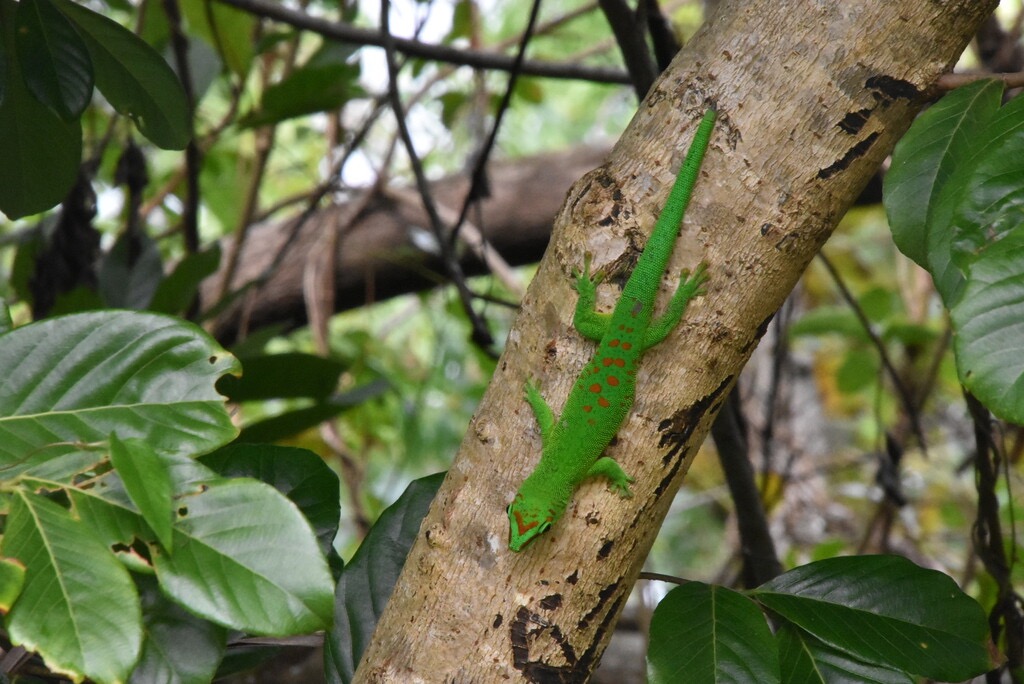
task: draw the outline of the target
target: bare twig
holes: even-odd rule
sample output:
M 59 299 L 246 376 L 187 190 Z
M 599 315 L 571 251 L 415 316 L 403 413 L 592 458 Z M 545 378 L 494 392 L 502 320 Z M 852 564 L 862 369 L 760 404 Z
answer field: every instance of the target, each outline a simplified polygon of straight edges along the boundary
M 748 588 L 756 587 L 782 573 L 783 569 L 775 549 L 761 495 L 758 488 L 748 449 L 747 426 L 743 415 L 737 386 L 732 391 L 712 425 L 711 431 L 724 475 L 735 507 L 743 566 L 742 574 L 744 586 Z
M 1024 71 L 1016 73 L 952 73 L 941 76 L 936 82 L 936 86 L 939 90 L 946 91 L 961 87 L 980 80 L 989 79 L 1001 80 L 1009 88 L 1024 87 Z
M 661 573 L 649 572 L 644 571 L 639 574 L 638 579 L 652 581 L 660 581 L 678 585 L 683 585 L 689 583 L 691 580 L 676 576 L 669 575 Z
M 485 173 L 486 165 L 495 144 L 505 112 L 508 110 L 517 80 L 525 60 L 525 52 L 534 31 L 539 14 L 540 0 L 534 0 L 526 27 L 523 33 L 504 94 L 495 114 L 494 122 L 487 140 L 477 155 L 471 177 L 471 183 L 457 221 L 451 232 L 451 241 L 455 241 L 461 228 L 467 217 L 470 206 L 486 195 L 486 178 Z
M 453 252 L 450 240 L 445 235 L 445 229 L 434 202 L 422 163 L 415 149 L 398 89 L 398 70 L 394 39 L 390 33 L 390 0 L 381 0 L 381 34 L 385 49 L 389 74 L 388 85 L 389 100 L 395 116 L 397 128 L 409 158 L 419 192 L 447 272 L 456 289 L 458 296 L 472 328 L 472 339 L 489 353 L 495 354 L 493 347 L 494 341 L 485 323 L 472 307 L 473 297 L 467 286 L 462 268 Z
M 198 220 L 200 191 L 199 186 L 199 175 L 202 164 L 202 154 L 194 135 L 191 135 L 185 150 L 185 177 L 187 190 L 182 215 L 182 226 L 185 248 L 188 253 L 193 253 L 199 250 L 199 239 Z M 180 11 L 177 0 L 163 0 L 163 5 L 170 27 L 171 41 L 178 73 L 185 93 L 189 122 L 190 133 L 193 129 L 193 120 L 196 100 L 192 85 L 191 69 L 188 57 L 188 40 L 183 30 Z
M 887 374 L 890 378 L 910 423 L 911 428 L 923 451 L 927 452 L 926 442 L 920 420 L 919 408 L 891 360 L 885 345 L 873 329 L 870 321 L 832 263 L 823 252 L 819 252 L 817 256 L 826 268 L 840 292 L 841 296 L 851 309 L 865 331 L 879 355 L 881 362 Z
M 634 13 L 625 0 L 599 0 L 599 4 L 614 34 L 624 61 L 630 74 L 632 85 L 639 101 L 642 100 L 650 88 L 658 74 L 658 70 L 647 44 L 646 37 L 646 19 Z M 646 4 L 642 1 L 639 5 L 645 15 Z
M 464 66 L 501 71 L 512 71 L 514 63 L 514 58 L 499 54 L 471 50 L 442 45 L 434 45 L 391 36 L 387 38 L 381 32 L 356 27 L 309 15 L 303 12 L 290 9 L 281 4 L 267 0 L 216 0 L 248 12 L 284 23 L 299 29 L 311 31 L 329 39 L 347 43 L 385 48 L 389 39 L 395 50 L 409 56 L 418 57 Z M 588 67 L 573 63 L 529 62 L 523 64 L 521 74 L 560 79 L 581 80 L 599 83 L 626 84 L 630 83 L 629 75 L 620 70 L 597 67 Z
M 989 624 L 992 642 L 1003 645 L 1007 661 L 1002 667 L 992 672 L 988 681 L 996 682 L 1001 681 L 1000 669 L 1010 673 L 1019 672 L 1024 665 L 1024 598 L 1013 587 L 1013 578 L 1006 550 L 1006 538 L 1003 533 L 997 485 L 1000 473 L 1006 462 L 1000 442 L 993 434 L 992 418 L 988 411 L 973 395 L 965 391 L 965 397 L 974 425 L 976 443 L 975 466 L 976 487 L 978 494 L 978 510 L 973 529 L 974 549 L 997 586 L 997 597 L 989 615 Z
M 680 49 L 680 45 L 671 25 L 661 8 L 657 0 L 641 0 L 645 7 L 647 30 L 650 35 L 654 53 L 659 72 L 667 68 L 672 59 Z

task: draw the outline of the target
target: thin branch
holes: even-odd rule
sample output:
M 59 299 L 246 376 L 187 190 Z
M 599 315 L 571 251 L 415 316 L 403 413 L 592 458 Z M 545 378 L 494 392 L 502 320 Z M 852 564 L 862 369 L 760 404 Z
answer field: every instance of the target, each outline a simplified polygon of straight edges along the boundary
M 219 122 L 215 124 L 213 128 L 201 135 L 198 144 L 200 156 L 205 155 L 219 139 L 220 135 L 225 129 L 234 124 L 242 95 L 242 89 L 233 83 L 231 88 L 232 94 L 227 110 Z M 176 190 L 186 175 L 186 168 L 179 166 L 170 177 L 143 205 L 140 209 L 140 218 L 145 222 L 151 212 L 161 205 L 168 195 Z M 172 227 L 159 236 L 159 239 L 177 232 L 177 227 Z
M 202 153 L 194 136 L 191 135 L 185 150 L 186 187 L 187 189 L 182 216 L 182 226 L 186 251 L 194 254 L 199 248 L 198 214 L 199 210 L 199 175 L 202 164 Z M 174 52 L 177 69 L 185 94 L 189 118 L 190 132 L 194 133 L 193 122 L 196 100 L 193 88 L 190 63 L 188 57 L 188 40 L 183 30 L 180 9 L 176 0 L 163 0 L 163 5 L 170 26 L 172 47 Z
M 485 170 L 487 162 L 494 147 L 504 114 L 508 110 L 518 77 L 525 61 L 525 52 L 535 29 L 540 7 L 540 0 L 534 0 L 526 28 L 522 36 L 516 56 L 502 100 L 498 106 L 488 139 L 478 153 L 471 176 L 471 183 L 458 218 L 451 232 L 451 241 L 455 242 L 462 225 L 466 220 L 470 206 L 478 200 L 487 195 Z
M 423 43 L 418 41 L 390 36 L 386 38 L 382 32 L 352 26 L 309 15 L 286 7 L 270 0 L 217 0 L 217 1 L 257 15 L 287 24 L 295 28 L 314 32 L 326 38 L 346 43 L 385 48 L 390 41 L 396 51 L 412 57 L 417 57 L 464 66 L 500 71 L 512 71 L 515 59 L 505 55 L 448 46 Z M 520 72 L 526 75 L 558 79 L 581 80 L 597 83 L 620 84 L 630 84 L 630 76 L 621 70 L 597 67 L 588 67 L 573 63 L 525 62 Z
M 305 194 L 306 206 L 299 215 L 289 220 L 291 224 L 283 243 L 269 264 L 252 280 L 241 285 L 221 299 L 206 311 L 206 318 L 215 316 L 229 304 L 247 292 L 252 292 L 266 283 L 279 268 L 290 251 L 302 228 L 315 214 L 323 199 L 330 193 L 338 190 L 338 178 L 345 163 L 365 139 L 374 123 L 385 109 L 383 99 L 378 99 L 360 128 L 346 145 L 345 150 L 334 163 L 326 175 L 326 180 Z M 245 327 L 244 321 L 239 324 L 239 331 Z M 367 193 L 371 195 L 378 191 L 374 189 Z M 238 333 L 239 340 L 245 335 Z
M 390 33 L 390 0 L 381 0 L 381 36 L 384 44 L 388 69 L 388 93 L 399 133 L 409 158 L 419 192 L 433 232 L 441 253 L 441 257 L 448 275 L 455 287 L 472 329 L 472 339 L 490 354 L 495 354 L 493 348 L 494 340 L 485 323 L 472 307 L 473 297 L 466 283 L 466 279 L 459 261 L 453 252 L 451 242 L 445 237 L 445 228 L 436 208 L 422 163 L 415 149 L 398 89 L 398 71 L 395 40 Z
M 771 355 L 771 370 L 767 390 L 764 397 L 763 424 L 760 431 L 761 451 L 761 471 L 766 475 L 771 471 L 774 452 L 776 409 L 781 388 L 784 367 L 789 356 L 788 327 L 793 307 L 791 296 L 782 305 L 772 321 L 775 336 L 773 340 Z M 795 451 L 781 472 L 787 477 L 795 456 Z M 766 492 L 769 478 L 763 478 L 762 495 Z
M 778 557 L 769 528 L 768 519 L 756 481 L 754 469 L 750 460 L 747 436 L 747 425 L 743 415 L 737 386 L 732 391 L 712 425 L 711 431 L 724 475 L 735 507 L 743 566 L 742 572 L 744 587 L 751 588 L 758 586 L 782 573 L 783 569 Z
M 681 585 L 688 584 L 691 580 L 676 576 L 659 573 L 645 571 L 638 574 L 638 580 L 658 581 Z
M 1000 681 L 1000 670 L 1019 672 L 1024 663 L 1024 598 L 1014 589 L 1010 561 L 1006 552 L 1006 538 L 1002 529 L 999 496 L 996 490 L 1001 470 L 1005 467 L 1005 458 L 1000 441 L 995 439 L 991 414 L 974 396 L 965 390 L 964 395 L 974 426 L 976 449 L 974 466 L 978 503 L 977 515 L 973 527 L 974 550 L 997 586 L 996 600 L 989 614 L 989 625 L 992 641 L 1003 646 L 1007 662 L 993 672 L 989 681 Z
M 847 303 L 859 321 L 878 353 L 883 366 L 891 380 L 910 423 L 913 432 L 923 450 L 928 451 L 921 422 L 918 407 L 891 360 L 884 343 L 873 329 L 870 321 L 832 263 L 823 252 L 819 252 L 818 256 L 838 288 L 842 297 Z
M 599 0 L 599 4 L 615 37 L 624 61 L 630 74 L 633 87 L 639 101 L 643 99 L 659 73 L 646 41 L 646 22 L 631 10 L 625 0 Z M 642 1 L 639 7 L 644 8 Z
M 226 259 L 226 264 L 217 297 L 222 298 L 227 294 L 249 231 L 259 210 L 260 192 L 274 147 L 277 126 L 273 124 L 258 128 L 255 132 L 255 154 L 252 172 L 249 177 L 242 209 L 234 232 L 235 236 Z M 299 39 L 295 38 L 290 41 L 285 50 L 280 80 L 285 80 L 293 71 L 297 62 L 299 51 Z M 263 71 L 264 81 L 261 85 L 265 90 L 270 80 L 269 68 Z
M 657 0 L 639 0 L 645 4 L 647 30 L 650 35 L 654 53 L 659 72 L 666 69 L 680 48 L 679 42 L 669 21 L 662 10 Z
M 1024 87 L 1024 71 L 1014 73 L 952 73 L 941 76 L 936 82 L 936 88 L 942 91 L 952 90 L 980 80 L 993 79 L 1002 81 L 1007 88 L 1015 88 Z

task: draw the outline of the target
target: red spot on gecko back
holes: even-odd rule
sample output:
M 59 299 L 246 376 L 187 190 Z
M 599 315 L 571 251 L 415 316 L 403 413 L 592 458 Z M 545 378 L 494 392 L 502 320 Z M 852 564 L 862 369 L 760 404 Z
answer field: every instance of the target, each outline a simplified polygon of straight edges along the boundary
M 626 351 L 630 350 L 632 347 L 631 343 L 627 342 L 623 342 L 622 345 L 622 349 Z
M 597 402 L 602 408 L 606 408 L 610 406 L 610 405 L 609 401 L 602 396 L 598 398 Z
M 594 383 L 589 388 L 591 392 L 595 393 L 599 393 L 602 389 L 600 384 L 598 383 Z
M 620 342 L 618 339 L 613 339 L 609 341 L 608 346 L 613 348 L 619 346 Z
M 625 366 L 625 362 L 624 359 L 620 358 L 616 358 L 612 360 L 612 363 L 616 366 L 621 368 Z
M 619 385 L 619 381 L 617 377 L 613 376 L 610 376 L 607 378 L 607 382 L 610 386 L 615 387 Z

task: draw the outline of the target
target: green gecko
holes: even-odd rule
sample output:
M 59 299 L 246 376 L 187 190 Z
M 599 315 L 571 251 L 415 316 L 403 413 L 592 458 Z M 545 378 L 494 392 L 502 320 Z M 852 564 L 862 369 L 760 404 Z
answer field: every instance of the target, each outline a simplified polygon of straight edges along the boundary
M 678 325 L 690 300 L 704 292 L 699 288 L 706 279 L 704 263 L 691 276 L 684 270 L 681 282 L 662 315 L 653 317 L 654 303 L 715 124 L 716 112 L 710 108 L 702 119 L 666 203 L 611 315 L 595 311 L 597 279 L 590 277 L 590 255 L 585 256 L 583 273 L 575 273 L 578 299 L 572 324 L 583 336 L 598 343 L 597 350 L 570 393 L 558 421 L 532 380 L 525 383 L 525 398 L 533 410 L 541 431 L 542 453 L 539 463 L 523 483 L 507 511 L 510 524 L 509 549 L 518 552 L 531 540 L 547 531 L 563 514 L 571 496 L 583 480 L 595 476 L 605 476 L 622 497 L 631 497 L 630 478 L 613 458 L 602 455 L 628 415 L 634 402 L 637 364 L 642 353 L 662 341 Z

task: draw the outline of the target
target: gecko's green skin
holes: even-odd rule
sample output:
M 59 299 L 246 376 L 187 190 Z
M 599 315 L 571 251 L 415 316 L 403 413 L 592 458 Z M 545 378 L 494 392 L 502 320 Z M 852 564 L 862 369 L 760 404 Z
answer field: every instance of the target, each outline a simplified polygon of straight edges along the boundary
M 570 393 L 560 418 L 556 421 L 553 412 L 531 380 L 525 384 L 525 397 L 538 421 L 542 439 L 542 457 L 533 472 L 526 478 L 508 509 L 510 528 L 509 549 L 518 552 L 531 540 L 547 531 L 563 514 L 571 496 L 582 481 L 593 476 L 605 476 L 622 497 L 632 496 L 629 486 L 633 481 L 612 458 L 602 455 L 628 415 L 634 402 L 637 365 L 643 352 L 665 339 L 678 324 L 690 300 L 703 292 L 699 289 L 706 277 L 702 263 L 691 277 L 686 271 L 664 314 L 653 317 L 654 303 L 715 124 L 716 113 L 709 109 L 701 122 L 658 221 L 611 315 L 594 311 L 598 281 L 590 277 L 589 256 L 584 259 L 584 272 L 576 274 L 576 289 L 579 295 L 572 324 L 582 335 L 599 343 L 593 358 L 583 371 Z

